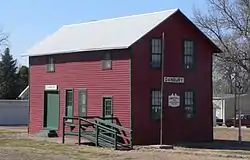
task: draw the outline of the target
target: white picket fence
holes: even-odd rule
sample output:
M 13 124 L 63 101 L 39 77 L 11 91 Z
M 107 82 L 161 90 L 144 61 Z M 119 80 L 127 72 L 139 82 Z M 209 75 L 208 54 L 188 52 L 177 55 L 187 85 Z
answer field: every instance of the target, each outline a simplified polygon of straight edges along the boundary
M 29 101 L 27 100 L 0 100 L 0 125 L 26 125 L 28 124 L 29 116 Z

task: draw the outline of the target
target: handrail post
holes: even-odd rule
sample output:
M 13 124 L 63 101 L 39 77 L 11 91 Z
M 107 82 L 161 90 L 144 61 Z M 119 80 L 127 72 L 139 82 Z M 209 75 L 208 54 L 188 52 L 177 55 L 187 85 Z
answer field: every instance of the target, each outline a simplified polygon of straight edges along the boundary
M 99 129 L 97 125 L 96 128 L 96 146 L 98 146 L 98 145 L 99 141 L 98 143 L 99 135 Z
M 115 135 L 114 140 L 115 150 L 117 150 L 117 132 L 115 130 Z
M 79 116 L 78 121 L 78 145 L 82 144 L 81 143 L 81 118 Z
M 63 124 L 62 128 L 63 126 L 62 137 L 62 141 L 63 145 L 65 142 L 65 118 L 63 116 Z
M 131 150 L 133 148 L 132 137 L 132 129 L 130 132 L 130 142 Z

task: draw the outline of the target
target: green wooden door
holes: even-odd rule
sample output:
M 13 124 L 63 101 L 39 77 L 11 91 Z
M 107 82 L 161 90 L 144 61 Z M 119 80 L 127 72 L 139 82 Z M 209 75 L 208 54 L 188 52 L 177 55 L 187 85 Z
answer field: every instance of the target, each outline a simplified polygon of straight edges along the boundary
M 45 111 L 44 119 L 45 119 L 44 127 L 48 129 L 58 129 L 59 121 L 59 117 L 60 111 L 59 106 L 60 108 L 59 101 L 59 93 L 57 92 L 45 92 L 46 96 Z
M 112 118 L 113 116 L 112 100 L 112 98 L 110 97 L 103 97 L 103 117 L 106 118 Z M 112 122 L 112 119 L 108 120 L 106 121 Z
M 85 89 L 79 89 L 78 92 L 78 112 L 79 116 L 84 117 L 88 116 L 87 115 L 87 90 Z

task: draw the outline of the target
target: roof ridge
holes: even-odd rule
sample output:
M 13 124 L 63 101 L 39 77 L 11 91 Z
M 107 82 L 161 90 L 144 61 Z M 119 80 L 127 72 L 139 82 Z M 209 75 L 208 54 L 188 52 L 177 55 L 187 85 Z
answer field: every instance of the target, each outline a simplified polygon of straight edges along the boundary
M 97 20 L 84 22 L 72 24 L 64 25 L 61 27 L 69 27 L 81 25 L 85 24 L 96 23 L 115 20 L 122 19 L 124 19 L 133 17 L 137 17 L 149 15 L 157 14 L 165 12 L 175 12 L 179 10 L 179 8 L 174 8 L 172 9 L 164 10 L 153 12 L 138 14 L 137 14 L 126 16 L 117 17 L 113 18 L 109 18 Z

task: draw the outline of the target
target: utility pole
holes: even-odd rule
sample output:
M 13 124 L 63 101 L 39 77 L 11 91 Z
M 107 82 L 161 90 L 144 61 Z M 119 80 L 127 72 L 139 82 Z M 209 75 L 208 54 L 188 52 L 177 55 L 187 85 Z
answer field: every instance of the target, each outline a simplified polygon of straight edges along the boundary
M 161 108 L 160 123 L 160 145 L 164 144 L 163 143 L 163 113 L 164 97 L 164 56 L 165 48 L 165 44 L 164 31 L 162 34 L 162 55 L 161 60 L 162 58 L 161 63 Z
M 238 96 L 238 115 L 239 119 L 238 134 L 238 142 L 241 143 L 242 142 L 241 127 L 241 121 L 242 123 L 241 119 L 242 121 L 241 116 L 241 106 L 240 101 L 241 93 L 243 92 L 242 89 L 243 89 L 240 83 L 239 81 L 237 87 L 239 91 Z
M 241 143 L 242 142 L 241 129 L 241 113 L 240 100 L 240 95 L 238 95 L 238 106 L 239 120 L 239 129 L 238 138 L 238 142 Z
M 238 127 L 238 143 L 241 143 L 242 142 L 241 129 L 241 111 L 240 102 L 240 98 L 242 90 L 242 88 L 239 81 L 238 82 L 237 74 L 236 72 L 235 77 L 235 104 L 234 102 L 235 106 L 234 105 L 235 109 L 235 115 L 234 122 L 234 126 L 236 126 L 236 114 L 237 98 L 238 95 L 238 122 L 239 120 L 238 124 L 239 122 Z
M 235 72 L 234 79 L 234 127 L 236 127 L 236 118 L 237 112 L 236 114 L 237 108 L 237 89 L 236 78 L 236 74 Z

